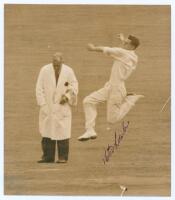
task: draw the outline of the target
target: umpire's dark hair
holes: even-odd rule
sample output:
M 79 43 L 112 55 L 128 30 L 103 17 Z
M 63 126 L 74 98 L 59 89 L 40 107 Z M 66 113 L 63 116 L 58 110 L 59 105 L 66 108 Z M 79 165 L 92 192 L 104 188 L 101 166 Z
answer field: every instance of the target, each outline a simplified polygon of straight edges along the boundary
M 140 43 L 139 39 L 134 36 L 130 35 L 129 34 L 128 39 L 131 40 L 131 44 L 135 47 L 135 50 L 140 44 Z

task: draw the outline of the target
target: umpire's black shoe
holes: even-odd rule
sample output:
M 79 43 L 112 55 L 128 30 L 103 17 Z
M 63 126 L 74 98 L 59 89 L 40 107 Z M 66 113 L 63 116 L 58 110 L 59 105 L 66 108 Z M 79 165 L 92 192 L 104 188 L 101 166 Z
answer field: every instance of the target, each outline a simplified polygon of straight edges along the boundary
M 39 163 L 53 163 L 55 161 L 50 160 L 52 161 L 43 160 L 40 160 L 36 162 Z

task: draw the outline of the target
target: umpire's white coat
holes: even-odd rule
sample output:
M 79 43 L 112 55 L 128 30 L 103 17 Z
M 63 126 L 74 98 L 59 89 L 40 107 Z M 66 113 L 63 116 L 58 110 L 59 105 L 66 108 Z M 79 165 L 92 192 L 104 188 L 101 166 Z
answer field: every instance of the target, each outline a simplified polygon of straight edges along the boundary
M 42 136 L 43 137 L 47 137 L 56 140 L 62 140 L 67 139 L 71 137 L 71 105 L 76 105 L 77 101 L 78 87 L 78 83 L 73 71 L 71 68 L 64 64 L 62 66 L 57 85 L 56 84 L 55 74 L 54 69 L 52 64 L 49 64 L 41 68 L 38 78 L 36 86 L 36 92 L 37 102 L 40 107 L 39 118 L 39 130 Z M 70 102 L 63 105 L 59 104 L 61 97 L 65 93 Z M 68 88 L 69 92 L 67 93 Z

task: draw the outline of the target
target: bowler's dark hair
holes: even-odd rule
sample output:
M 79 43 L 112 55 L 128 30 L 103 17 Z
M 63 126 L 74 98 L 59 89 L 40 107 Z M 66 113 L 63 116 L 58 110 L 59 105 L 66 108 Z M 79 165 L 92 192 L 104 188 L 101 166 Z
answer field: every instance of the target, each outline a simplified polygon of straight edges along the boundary
M 140 43 L 139 39 L 134 36 L 130 35 L 129 34 L 128 39 L 131 40 L 131 44 L 135 47 L 135 50 L 140 44 Z

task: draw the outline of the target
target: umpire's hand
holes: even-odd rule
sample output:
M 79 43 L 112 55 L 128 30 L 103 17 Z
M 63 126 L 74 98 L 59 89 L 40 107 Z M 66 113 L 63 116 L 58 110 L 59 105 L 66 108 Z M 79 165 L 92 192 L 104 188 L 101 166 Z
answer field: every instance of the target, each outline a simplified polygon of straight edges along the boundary
M 62 95 L 60 102 L 61 105 L 63 105 L 68 102 L 68 98 L 64 95 Z

